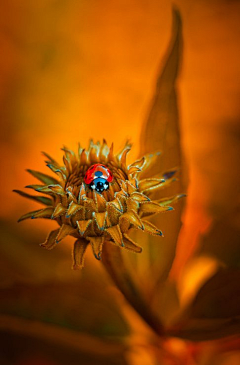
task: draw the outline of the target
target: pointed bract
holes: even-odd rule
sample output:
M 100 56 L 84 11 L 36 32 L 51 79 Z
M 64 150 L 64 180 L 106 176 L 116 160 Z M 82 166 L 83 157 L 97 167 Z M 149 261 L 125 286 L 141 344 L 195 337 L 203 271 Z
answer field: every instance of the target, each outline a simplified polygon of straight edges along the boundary
M 130 147 L 126 147 L 122 153 L 119 159 L 120 161 L 121 167 L 125 169 L 126 167 L 126 161 L 127 155 L 129 152 L 131 148 Z
M 132 167 L 128 169 L 128 175 L 131 175 L 141 172 L 141 169 L 139 167 L 133 166 Z
M 18 222 L 20 222 L 26 219 L 28 219 L 32 218 L 35 213 L 36 215 L 36 213 L 41 211 L 41 208 L 40 210 L 36 210 L 36 211 L 29 212 L 21 216 L 18 220 Z
M 45 152 L 42 152 L 42 153 L 46 158 L 47 156 L 48 161 L 46 161 L 55 165 L 55 166 L 59 166 L 58 162 L 51 157 L 50 155 Z
M 107 145 L 105 139 L 100 149 L 99 158 L 101 160 L 105 162 L 106 160 L 107 162 L 107 158 L 109 154 L 109 149 Z
M 126 180 L 127 190 L 128 194 L 130 195 L 136 191 L 136 187 L 130 183 L 130 182 Z
M 89 226 L 92 221 L 90 218 L 89 220 L 87 220 L 77 221 L 77 223 L 80 235 L 83 236 Z
M 81 165 L 85 165 L 88 164 L 88 156 L 84 148 L 81 153 L 80 159 L 80 163 Z
M 26 188 L 29 188 L 34 190 L 48 195 L 53 193 L 51 189 L 47 188 L 49 187 L 44 185 L 39 185 L 36 184 L 32 185 L 27 185 Z
M 83 209 L 85 208 L 81 205 L 77 204 L 72 201 L 70 204 L 66 214 L 66 217 L 69 218 L 71 216 L 76 214 L 76 212 L 82 209 Z
M 86 197 L 86 193 L 84 184 L 83 182 L 80 188 L 78 199 L 78 203 L 81 203 Z
M 73 269 L 76 270 L 83 268 L 84 264 L 84 258 L 87 246 L 88 246 L 88 242 L 84 239 L 80 239 L 80 238 L 76 241 L 75 241 L 73 249 Z
M 146 179 L 139 181 L 139 185 L 138 183 L 139 189 L 140 191 L 145 193 L 159 188 L 165 181 L 164 179 L 160 179 L 150 178 L 152 179 L 148 178 L 150 179 Z
M 57 245 L 56 238 L 59 232 L 59 229 L 55 229 L 57 230 L 51 231 L 46 240 L 44 243 L 40 244 L 40 246 L 47 249 L 47 250 L 51 250 L 52 249 Z
M 94 191 L 93 194 L 94 199 L 97 209 L 98 212 L 102 212 L 106 210 L 106 205 L 107 203 L 105 198 L 100 194 Z
M 124 246 L 123 238 L 122 233 L 120 229 L 119 225 L 115 225 L 115 226 L 107 228 L 106 231 L 108 232 L 112 239 L 116 244 L 120 246 Z
M 52 219 L 59 217 L 64 214 L 65 214 L 66 210 L 66 209 L 60 202 L 56 207 L 52 215 Z
M 187 196 L 185 195 L 187 194 L 178 194 L 180 195 L 176 195 L 171 197 L 165 198 L 167 197 L 154 201 L 157 202 L 159 204 L 161 204 L 163 206 L 169 205 L 170 204 L 175 203 L 180 199 Z
M 179 170 L 178 168 L 174 168 L 174 169 L 169 170 L 163 173 L 163 177 L 166 181 L 167 180 L 173 177 Z
M 161 230 L 160 230 L 154 225 L 148 221 L 144 220 L 142 220 L 142 222 L 144 225 L 144 231 L 152 235 L 157 236 L 163 236 L 163 234 Z
M 141 171 L 141 170 L 143 167 L 145 163 L 145 157 L 141 157 L 143 158 L 137 160 L 129 166 L 129 173 L 132 168 L 136 168 Z
M 47 168 L 48 167 L 62 179 L 62 180 L 66 180 L 66 176 L 63 170 L 63 168 L 59 168 L 58 166 L 51 164 L 47 164 Z
M 89 158 L 93 164 L 98 162 L 98 157 L 97 152 L 95 147 L 92 147 L 89 152 Z
M 28 194 L 19 190 L 12 190 L 15 192 L 20 195 L 24 197 L 35 201 L 41 203 L 45 205 L 50 206 L 53 204 L 53 201 L 50 199 L 46 197 L 40 196 L 36 196 Z
M 41 210 L 34 213 L 33 213 L 31 218 L 33 219 L 40 218 L 51 218 L 51 217 L 53 213 L 54 209 L 53 207 L 49 207 L 47 208 L 41 209 Z
M 160 204 L 153 201 L 149 201 L 151 202 L 146 202 L 142 204 L 141 204 L 140 208 L 140 212 L 147 213 L 158 213 L 166 211 L 173 210 L 173 208 L 169 206 L 160 205 Z
M 108 156 L 108 161 L 115 161 L 115 157 L 113 153 L 113 149 L 114 147 L 113 142 L 110 147 L 110 148 Z
M 98 237 L 87 237 L 87 238 L 90 242 L 92 247 L 93 253 L 96 259 L 100 260 L 101 258 L 102 250 L 104 239 L 104 237 L 102 236 Z
M 59 232 L 56 239 L 57 243 L 61 241 L 64 238 L 69 235 L 74 234 L 72 233 L 77 233 L 77 230 L 73 227 L 69 225 L 65 224 L 64 224 L 62 225 L 61 226 Z
M 150 200 L 147 196 L 143 194 L 138 192 L 135 192 L 131 194 L 131 198 L 141 203 L 141 202 L 150 201 Z
M 144 230 L 142 229 L 144 229 L 144 225 L 143 225 L 141 220 L 137 213 L 136 213 L 132 210 L 125 213 L 121 216 L 120 220 L 124 220 L 125 219 L 131 224 L 137 228 Z
M 93 215 L 94 218 L 96 222 L 97 226 L 100 231 L 103 231 L 105 227 L 106 220 L 107 214 L 107 212 L 98 213 L 94 212 Z
M 66 195 L 64 189 L 58 184 L 56 185 L 48 185 L 48 188 L 53 192 L 56 194 L 64 196 Z
M 127 249 L 136 253 L 140 253 L 142 252 L 142 248 L 135 243 L 127 234 L 123 234 L 124 247 Z
M 53 184 L 57 184 L 58 182 L 57 180 L 50 176 L 34 170 L 29 169 L 25 170 L 27 171 L 36 178 L 43 183 L 47 185 Z

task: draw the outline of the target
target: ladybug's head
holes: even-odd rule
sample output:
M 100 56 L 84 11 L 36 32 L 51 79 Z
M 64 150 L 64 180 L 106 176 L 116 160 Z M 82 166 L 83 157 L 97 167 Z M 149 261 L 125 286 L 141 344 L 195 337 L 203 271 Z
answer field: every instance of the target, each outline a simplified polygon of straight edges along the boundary
M 92 190 L 96 190 L 96 191 L 101 193 L 105 190 L 108 190 L 109 186 L 109 182 L 103 178 L 96 178 L 98 179 L 94 179 L 90 185 L 89 185 Z

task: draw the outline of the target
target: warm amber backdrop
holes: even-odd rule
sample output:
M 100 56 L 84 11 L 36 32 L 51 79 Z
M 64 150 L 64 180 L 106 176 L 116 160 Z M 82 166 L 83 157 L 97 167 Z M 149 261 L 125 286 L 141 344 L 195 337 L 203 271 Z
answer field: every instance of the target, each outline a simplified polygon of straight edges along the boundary
M 20 211 L 19 205 L 27 206 L 20 197 L 13 196 L 11 190 L 28 183 L 29 179 L 23 169 L 28 168 L 44 167 L 40 151 L 45 150 L 60 158 L 59 148 L 64 144 L 74 148 L 79 140 L 84 146 L 90 138 L 99 139 L 103 137 L 120 147 L 128 136 L 135 144 L 135 156 L 138 152 L 138 142 L 141 126 L 146 114 L 149 100 L 152 94 L 159 63 L 164 54 L 170 36 L 171 16 L 171 3 L 167 1 L 105 1 L 16 1 L 1 3 L 1 39 L 2 47 L 1 68 L 1 146 L 3 175 L 1 179 L 5 209 L 0 214 L 16 219 Z M 238 60 L 240 51 L 239 38 L 240 31 L 239 16 L 240 5 L 235 1 L 177 1 L 183 18 L 184 34 L 184 52 L 183 67 L 179 88 L 183 148 L 189 165 L 191 181 L 188 203 L 200 209 L 210 201 L 215 213 L 234 197 L 234 189 L 229 189 L 228 182 L 235 175 L 237 167 L 235 159 L 237 136 L 236 132 L 239 119 L 239 88 L 240 68 Z
M 132 158 L 138 155 L 140 133 L 154 89 L 160 61 L 164 55 L 170 38 L 172 15 L 170 2 L 166 0 L 112 0 L 49 1 L 14 0 L 2 2 L 0 14 L 1 24 L 0 33 L 1 47 L 0 70 L 1 170 L 1 217 L 11 222 L 13 230 L 20 215 L 37 206 L 12 193 L 12 189 L 19 189 L 35 181 L 23 169 L 30 168 L 48 172 L 39 151 L 45 151 L 60 159 L 62 154 L 60 150 L 63 144 L 75 149 L 78 142 L 86 146 L 90 137 L 95 140 L 105 138 L 109 142 L 113 141 L 120 148 L 128 137 L 134 144 Z M 189 169 L 189 189 L 183 230 L 180 239 L 186 250 L 197 240 L 199 232 L 206 230 L 212 218 L 221 217 L 239 203 L 239 196 L 240 80 L 240 3 L 236 1 L 175 0 L 183 18 L 183 30 L 184 48 L 182 70 L 178 85 L 182 143 L 186 163 Z M 39 233 L 42 242 L 52 222 L 24 222 L 21 229 Z M 240 218 L 236 215 L 231 224 L 236 227 Z

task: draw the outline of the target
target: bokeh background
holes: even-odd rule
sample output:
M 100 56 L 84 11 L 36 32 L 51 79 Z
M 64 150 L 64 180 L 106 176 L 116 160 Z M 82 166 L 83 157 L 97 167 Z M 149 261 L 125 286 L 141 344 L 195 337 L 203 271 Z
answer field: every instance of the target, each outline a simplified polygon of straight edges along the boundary
M 141 133 L 155 89 L 156 79 L 170 41 L 172 25 L 172 3 L 165 0 L 147 1 L 65 0 L 21 1 L 1 2 L 0 29 L 1 51 L 0 68 L 1 174 L 1 292 L 2 330 L 0 363 L 18 365 L 88 364 L 155 364 L 144 346 L 135 346 L 133 351 L 125 350 L 126 342 L 117 340 L 129 334 L 129 325 L 125 315 L 119 309 L 119 301 L 125 306 L 101 264 L 88 255 L 86 268 L 81 272 L 71 272 L 71 239 L 55 251 L 47 252 L 39 248 L 38 243 L 43 242 L 49 229 L 55 227 L 53 222 L 26 221 L 19 225 L 15 222 L 24 213 L 38 208 L 35 203 L 25 200 L 11 191 L 35 182 L 24 169 L 29 168 L 49 173 L 40 151 L 45 151 L 61 161 L 63 144 L 75 150 L 79 141 L 85 147 L 90 139 L 113 141 L 117 149 L 122 147 L 128 138 L 133 144 L 130 161 L 139 156 Z M 239 107 L 240 87 L 240 3 L 236 1 L 175 0 L 181 15 L 183 26 L 183 48 L 182 65 L 177 85 L 182 150 L 184 162 L 185 185 L 188 195 L 174 263 L 170 275 L 173 280 L 181 273 L 189 257 L 196 252 L 209 253 L 234 269 L 239 267 L 239 238 L 240 216 L 239 207 L 240 111 Z M 235 337 L 230 342 L 222 341 L 220 348 L 226 350 L 223 354 L 218 345 L 205 343 L 204 354 L 196 363 L 187 343 L 179 339 L 168 343 L 167 353 L 173 351 L 178 362 L 181 356 L 192 357 L 178 363 L 234 365 L 240 363 L 240 356 L 237 350 L 239 343 Z M 162 364 L 175 364 L 164 351 Z M 38 321 L 29 327 L 28 318 Z M 134 313 L 128 314 L 138 323 Z M 239 296 L 239 287 L 236 283 L 236 291 Z

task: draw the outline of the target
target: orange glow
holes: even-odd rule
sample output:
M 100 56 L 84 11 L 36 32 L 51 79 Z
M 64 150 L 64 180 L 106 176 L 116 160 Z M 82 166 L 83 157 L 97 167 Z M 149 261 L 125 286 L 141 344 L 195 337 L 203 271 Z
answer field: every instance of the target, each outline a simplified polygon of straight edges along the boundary
M 89 268 L 80 273 L 69 272 L 70 262 L 64 255 L 70 248 L 69 244 L 57 247 L 58 261 L 51 252 L 42 252 L 36 242 L 44 241 L 46 233 L 56 228 L 52 221 L 26 222 L 17 226 L 17 219 L 26 212 L 39 209 L 38 205 L 19 196 L 11 191 L 37 182 L 24 170 L 28 168 L 51 174 L 40 151 L 47 152 L 58 161 L 62 160 L 62 147 L 66 146 L 76 151 L 78 142 L 85 148 L 91 138 L 95 141 L 105 138 L 110 146 L 112 141 L 117 151 L 129 140 L 133 143 L 129 163 L 138 158 L 141 147 L 139 143 L 142 128 L 148 115 L 150 102 L 155 92 L 156 80 L 171 37 L 172 3 L 166 0 L 138 1 L 117 0 L 47 1 L 14 0 L 2 2 L 0 16 L 1 20 L 0 39 L 2 49 L 0 61 L 0 103 L 1 205 L 0 216 L 3 232 L 2 264 L 2 288 L 10 298 L 6 305 L 14 309 L 23 286 L 28 294 L 16 306 L 17 315 L 28 318 L 27 306 L 31 307 L 30 295 L 39 295 L 39 301 L 33 308 L 40 317 L 33 328 L 33 348 L 37 329 L 41 320 L 51 323 L 52 318 L 56 319 L 54 331 L 59 327 L 64 343 L 66 334 L 63 328 L 71 323 L 71 337 L 78 331 L 102 337 L 106 348 L 101 364 L 110 359 L 106 356 L 124 357 L 129 365 L 141 364 L 186 365 L 234 365 L 239 363 L 238 343 L 223 354 L 219 343 L 204 343 L 196 347 L 183 339 L 170 338 L 159 343 L 147 333 L 149 344 L 141 343 L 130 349 L 122 348 L 129 342 L 122 339 L 126 335 L 130 321 L 116 311 L 119 293 L 114 293 L 113 285 L 101 265 L 87 253 Z M 239 231 L 239 166 L 240 146 L 239 142 L 240 48 L 240 2 L 230 1 L 176 0 L 183 21 L 183 60 L 177 87 L 182 147 L 184 159 L 184 178 L 189 180 L 187 194 L 182 226 L 175 252 L 172 248 L 166 282 L 156 277 L 149 282 L 149 268 L 161 273 L 161 263 L 166 259 L 164 255 L 156 263 L 149 253 L 143 239 L 143 256 L 130 271 L 154 309 L 159 309 L 165 298 L 161 291 L 170 290 L 174 302 L 170 307 L 182 312 L 206 280 L 217 271 L 219 261 L 201 260 L 203 236 L 208 235 L 215 222 L 225 222 L 230 231 L 229 248 L 232 243 L 233 230 Z M 35 353 L 26 354 L 24 360 L 16 358 L 12 364 L 61 364 L 61 359 L 56 353 L 54 334 L 50 340 L 54 355 L 51 359 L 43 329 L 41 340 L 47 356 L 34 359 Z M 221 247 L 221 233 L 213 243 L 214 251 L 219 252 L 229 260 L 231 268 L 236 269 L 235 250 L 229 257 Z M 52 285 L 56 285 L 56 296 L 60 304 L 52 307 L 47 300 Z M 121 345 L 108 352 L 108 339 L 121 337 Z M 157 281 L 160 287 L 160 298 L 148 295 Z M 73 324 L 79 309 L 85 316 L 80 317 L 77 330 Z M 32 334 L 24 332 L 25 324 L 17 322 L 16 327 L 23 329 L 23 340 Z M 41 313 L 41 298 L 45 298 L 46 312 Z M 75 284 L 81 282 L 78 296 L 74 296 Z M 62 304 L 57 294 L 64 289 Z M 77 342 L 74 351 L 84 351 Z M 97 343 L 96 347 L 101 355 L 102 343 Z M 165 253 L 164 240 L 158 245 Z M 16 300 L 10 291 L 17 288 Z M 135 333 L 141 327 L 136 319 Z M 113 323 L 104 324 L 113 315 Z M 194 254 L 196 260 L 188 265 Z M 210 247 L 204 247 L 205 255 Z M 163 159 L 169 158 L 163 152 Z M 122 332 L 118 334 L 118 324 Z

